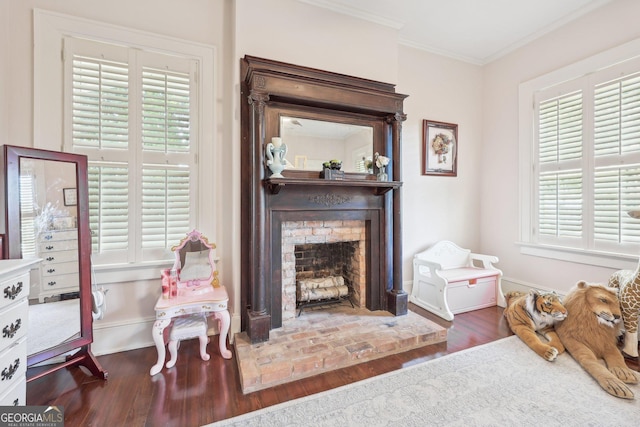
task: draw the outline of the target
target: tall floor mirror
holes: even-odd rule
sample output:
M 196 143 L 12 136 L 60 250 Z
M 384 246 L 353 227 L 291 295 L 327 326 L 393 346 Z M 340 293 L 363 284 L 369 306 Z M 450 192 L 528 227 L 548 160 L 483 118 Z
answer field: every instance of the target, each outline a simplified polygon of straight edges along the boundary
M 32 271 L 29 298 L 29 321 L 27 340 L 27 382 L 32 381 L 58 369 L 74 365 L 84 366 L 95 376 L 106 380 L 107 373 L 93 356 L 90 347 L 93 340 L 91 265 L 91 239 L 89 223 L 87 156 L 68 153 L 5 145 L 3 151 L 5 205 L 4 214 L 5 239 L 4 246 L 4 258 L 40 258 L 39 268 Z

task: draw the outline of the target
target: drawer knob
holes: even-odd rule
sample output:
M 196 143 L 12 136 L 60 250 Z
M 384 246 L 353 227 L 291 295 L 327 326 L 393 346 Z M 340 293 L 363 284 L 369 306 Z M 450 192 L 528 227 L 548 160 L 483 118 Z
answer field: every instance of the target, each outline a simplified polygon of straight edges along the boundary
M 15 359 L 14 363 L 3 369 L 1 375 L 1 380 L 10 380 L 17 371 L 20 365 L 20 361 L 19 358 Z
M 56 281 L 51 281 L 46 284 L 49 286 L 54 286 L 56 285 Z
M 6 338 L 13 338 L 17 332 L 20 328 L 22 323 L 21 319 L 17 319 L 15 323 L 11 323 L 11 325 L 6 325 L 3 329 L 3 337 Z
M 4 297 L 9 299 L 14 300 L 18 294 L 22 291 L 23 287 L 23 282 L 17 282 L 16 284 L 11 286 L 11 287 L 7 286 L 4 290 Z
M 52 273 L 56 271 L 54 268 L 49 268 L 51 269 L 47 269 L 48 274 L 49 273 Z

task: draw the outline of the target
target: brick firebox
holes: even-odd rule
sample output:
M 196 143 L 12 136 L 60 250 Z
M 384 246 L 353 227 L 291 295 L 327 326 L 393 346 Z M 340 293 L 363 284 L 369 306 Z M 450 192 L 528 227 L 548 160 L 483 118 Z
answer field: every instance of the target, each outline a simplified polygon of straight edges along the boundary
M 366 230 L 364 221 L 352 220 L 340 221 L 331 220 L 327 221 L 286 221 L 282 223 L 282 322 L 295 318 L 296 306 L 296 257 L 295 250 L 296 246 L 312 244 L 346 242 L 354 242 L 355 249 L 351 263 L 353 270 L 347 279 L 352 288 L 352 301 L 359 307 L 365 307 L 366 295 Z

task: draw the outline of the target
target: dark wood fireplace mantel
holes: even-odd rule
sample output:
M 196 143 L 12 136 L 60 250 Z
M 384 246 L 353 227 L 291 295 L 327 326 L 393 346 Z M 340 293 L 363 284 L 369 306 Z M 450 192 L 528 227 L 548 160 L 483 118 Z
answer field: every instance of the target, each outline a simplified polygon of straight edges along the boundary
M 371 310 L 386 310 L 396 315 L 407 314 L 407 295 L 402 288 L 401 169 L 401 126 L 406 117 L 403 111 L 403 101 L 407 95 L 397 94 L 393 85 L 245 55 L 241 62 L 241 112 L 242 272 L 241 280 L 242 328 L 254 343 L 268 341 L 270 330 L 282 326 L 282 276 L 281 229 L 283 221 L 356 220 L 365 222 L 367 231 L 367 308 Z M 320 180 L 318 172 L 287 170 L 283 172 L 284 178 L 271 178 L 264 161 L 265 145 L 273 137 L 280 135 L 279 116 L 284 113 L 303 111 L 320 120 L 332 121 L 338 117 L 341 121 L 365 124 L 373 128 L 373 152 L 380 152 L 391 159 L 386 169 L 392 181 L 376 181 L 372 174 L 345 174 L 345 180 Z
M 382 195 L 393 189 L 398 189 L 403 183 L 390 181 L 380 181 L 361 179 L 331 180 L 307 178 L 270 178 L 265 180 L 265 184 L 272 194 L 278 194 L 280 190 L 286 187 L 301 186 L 310 186 L 325 187 L 330 190 L 334 187 L 340 188 L 349 187 L 358 187 L 371 189 L 375 195 Z

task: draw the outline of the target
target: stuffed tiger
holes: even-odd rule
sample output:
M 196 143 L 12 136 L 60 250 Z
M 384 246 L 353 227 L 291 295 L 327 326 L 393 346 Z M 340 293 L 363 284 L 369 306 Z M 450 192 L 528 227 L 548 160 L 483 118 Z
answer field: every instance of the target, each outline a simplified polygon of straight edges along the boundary
M 545 292 L 541 293 L 532 289 L 529 293 L 517 292 L 508 292 L 505 296 L 507 303 L 504 314 L 512 331 L 533 350 L 547 361 L 552 361 L 565 350 L 554 328 L 555 324 L 565 319 L 568 313 L 566 309 L 555 292 Z M 544 343 L 537 334 L 537 331 L 550 342 Z

